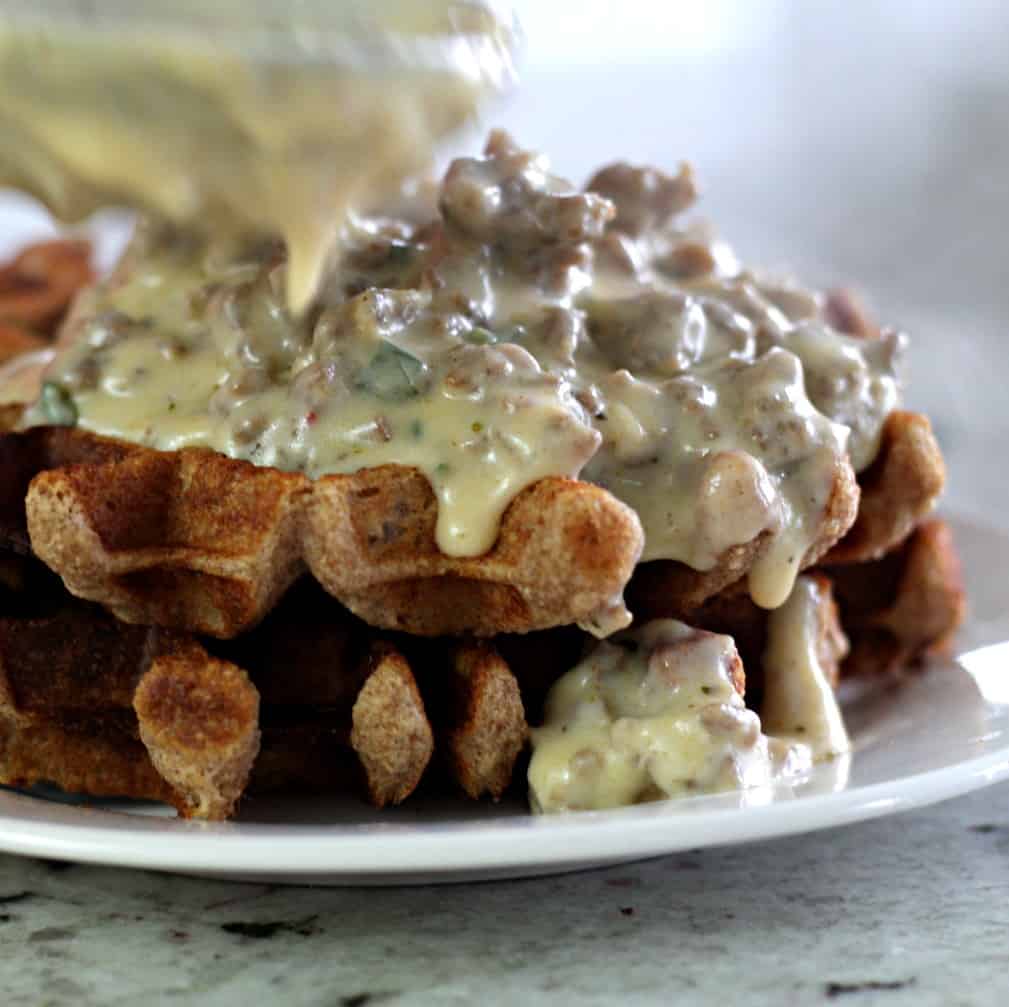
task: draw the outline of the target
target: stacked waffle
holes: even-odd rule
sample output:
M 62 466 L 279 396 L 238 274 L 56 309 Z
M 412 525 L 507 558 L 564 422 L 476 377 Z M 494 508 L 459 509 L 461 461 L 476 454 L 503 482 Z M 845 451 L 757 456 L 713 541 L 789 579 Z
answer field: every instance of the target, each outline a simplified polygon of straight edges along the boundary
M 226 819 L 246 791 L 356 788 L 376 806 L 403 801 L 435 766 L 471 798 L 500 797 L 512 781 L 549 685 L 577 661 L 588 636 L 575 625 L 592 625 L 624 592 L 637 619 L 669 617 L 733 637 L 748 676 L 748 701 L 759 706 L 767 616 L 745 593 L 746 576 L 766 545 L 767 532 L 726 550 L 715 568 L 701 572 L 671 560 L 639 564 L 642 530 L 632 510 L 596 485 L 562 478 L 543 478 L 518 495 L 505 512 L 495 546 L 481 557 L 448 557 L 436 545 L 437 502 L 427 481 L 414 469 L 390 465 L 314 480 L 198 449 L 164 452 L 62 426 L 16 430 L 20 407 L 3 407 L 0 438 L 0 781 L 18 786 L 48 780 L 71 791 L 162 800 L 189 817 Z M 947 645 L 964 612 L 959 570 L 947 527 L 928 516 L 944 482 L 943 462 L 925 417 L 894 411 L 886 421 L 878 457 L 856 480 L 849 467 L 841 468 L 801 565 L 820 576 L 817 650 L 832 677 L 898 670 Z M 75 286 L 87 281 L 86 256 L 69 244 L 18 259 L 4 275 L 31 278 L 0 289 L 0 317 L 40 326 L 30 345 L 40 345 Z M 868 340 L 877 337 L 850 298 L 831 302 L 835 325 Z M 37 294 L 30 310 L 17 307 L 26 282 Z

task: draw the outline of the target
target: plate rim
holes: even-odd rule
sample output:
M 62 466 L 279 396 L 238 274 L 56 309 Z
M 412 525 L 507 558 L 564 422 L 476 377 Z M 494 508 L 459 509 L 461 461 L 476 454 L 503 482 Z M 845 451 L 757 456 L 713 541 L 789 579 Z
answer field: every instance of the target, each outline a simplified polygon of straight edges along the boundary
M 708 796 L 633 807 L 545 816 L 492 817 L 413 823 L 300 824 L 268 822 L 205 823 L 131 814 L 113 809 L 65 805 L 13 790 L 0 790 L 0 852 L 98 865 L 217 876 L 266 875 L 296 883 L 313 877 L 352 882 L 374 877 L 442 880 L 511 871 L 518 875 L 659 856 L 701 847 L 725 846 L 817 831 L 913 810 L 1009 780 L 1009 729 L 990 750 L 974 757 L 831 792 L 806 794 L 742 807 L 703 807 Z M 1009 532 L 995 522 L 955 511 L 945 514 L 958 528 L 995 536 L 1009 543 Z
M 268 823 L 206 823 L 134 816 L 114 811 L 65 807 L 68 814 L 107 815 L 130 821 L 130 829 L 72 822 L 46 822 L 40 835 L 34 818 L 18 818 L 0 808 L 0 852 L 100 865 L 182 872 L 268 873 L 293 877 L 309 875 L 352 876 L 363 873 L 435 873 L 593 863 L 647 858 L 704 846 L 722 846 L 808 833 L 926 807 L 1009 779 L 1009 741 L 1001 747 L 976 758 L 856 788 L 744 808 L 672 815 L 662 813 L 663 806 L 680 803 L 673 801 L 603 811 L 485 821 L 428 823 L 415 832 L 398 830 L 376 836 L 374 824 L 346 827 L 323 825 L 304 826 Z M 504 857 L 499 846 L 486 843 L 487 833 L 512 832 L 550 842 L 513 843 Z M 409 846 L 408 860 L 390 864 L 387 849 Z M 280 862 L 268 853 L 279 842 L 295 862 Z M 34 802 L 42 799 L 11 791 L 0 799 Z M 710 833 L 720 818 L 726 833 L 710 842 Z M 177 857 L 166 856 L 166 847 L 175 847 Z M 157 830 L 144 829 L 144 823 L 157 823 Z

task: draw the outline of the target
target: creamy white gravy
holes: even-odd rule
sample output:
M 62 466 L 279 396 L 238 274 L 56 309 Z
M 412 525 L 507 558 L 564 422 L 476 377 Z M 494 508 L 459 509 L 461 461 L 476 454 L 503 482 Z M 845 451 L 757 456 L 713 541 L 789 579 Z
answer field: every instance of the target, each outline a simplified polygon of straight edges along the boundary
M 657 620 L 595 644 L 588 656 L 554 685 L 546 701 L 544 725 L 532 731 L 533 754 L 528 772 L 531 805 L 538 812 L 602 809 L 653 800 L 760 786 L 797 777 L 816 761 L 845 752 L 849 746 L 840 711 L 817 655 L 819 588 L 810 578 L 800 577 L 786 605 L 769 614 L 769 644 L 764 660 L 767 693 L 761 718 L 746 707 L 732 680 L 738 659 L 732 638 L 693 629 L 673 620 Z
M 76 220 L 101 207 L 116 204 L 145 209 L 200 233 L 281 234 L 289 250 L 287 300 L 296 314 L 307 308 L 318 288 L 326 259 L 337 243 L 347 212 L 397 188 L 407 175 L 427 166 L 437 142 L 473 117 L 478 105 L 512 79 L 513 25 L 484 4 L 454 0 L 346 0 L 342 4 L 298 3 L 272 20 L 250 5 L 187 2 L 175 4 L 167 20 L 141 5 L 69 4 L 59 20 L 26 6 L 0 20 L 0 181 L 31 191 L 62 219 Z
M 813 578 L 800 576 L 787 602 L 768 616 L 767 641 L 762 663 L 764 671 L 764 691 L 761 714 L 764 730 L 771 735 L 789 737 L 808 746 L 814 758 L 821 759 L 844 753 L 851 747 L 841 713 L 821 661 L 821 624 L 824 588 Z
M 751 594 L 765 608 L 782 604 L 825 510 L 838 461 L 849 453 L 858 469 L 872 462 L 883 421 L 900 397 L 895 369 L 902 338 L 856 339 L 828 326 L 818 296 L 743 270 L 725 245 L 679 216 L 695 199 L 693 176 L 615 165 L 598 173 L 585 192 L 550 174 L 544 161 L 495 133 L 484 157 L 455 161 L 438 191 L 427 190 L 397 219 L 356 216 L 342 231 L 337 267 L 326 277 L 313 310 L 295 317 L 284 302 L 285 252 L 278 241 L 216 243 L 160 225 L 140 234 L 118 273 L 77 306 L 73 339 L 49 373 L 85 428 L 167 449 L 202 444 L 253 462 L 320 475 L 391 462 L 416 466 L 428 477 L 439 499 L 438 543 L 448 555 L 478 555 L 492 546 L 503 507 L 525 486 L 546 475 L 576 476 L 599 483 L 637 510 L 646 532 L 645 559 L 676 559 L 701 570 L 713 568 L 726 549 L 769 531 L 772 544 L 750 577 Z M 36 407 L 30 421 L 47 422 L 47 410 Z

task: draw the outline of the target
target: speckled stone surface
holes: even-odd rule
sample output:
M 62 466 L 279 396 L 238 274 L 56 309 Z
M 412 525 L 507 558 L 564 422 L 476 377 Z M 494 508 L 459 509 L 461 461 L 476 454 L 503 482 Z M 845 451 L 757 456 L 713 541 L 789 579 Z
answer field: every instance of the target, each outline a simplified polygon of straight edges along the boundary
M 930 809 L 823 833 L 556 878 L 451 887 L 399 889 L 295 889 L 223 883 L 0 857 L 0 1007 L 166 1004 L 362 1007 L 366 1005 L 624 1004 L 939 1007 L 1009 1003 L 1009 784 Z M 869 289 L 882 317 L 906 324 L 915 334 L 912 401 L 933 416 L 951 465 L 951 502 L 971 512 L 1006 514 L 1005 447 L 1009 434 L 1005 345 L 1008 187 L 1009 6 L 994 1 L 802 4 L 789 0 L 667 6 L 668 16 L 648 38 L 646 0 L 626 0 L 615 20 L 603 4 L 530 1 L 523 6 L 533 35 L 525 90 L 501 118 L 524 142 L 549 148 L 561 170 L 579 177 L 614 154 L 665 165 L 692 156 L 708 185 L 707 209 L 747 254 L 764 262 L 796 264 L 818 283 L 853 282 Z M 576 12 L 562 31 L 553 11 Z
M 225 883 L 3 857 L 0 861 L 0 1003 L 8 1007 L 173 1003 L 318 1005 L 534 1004 L 818 1004 L 944 1007 L 1009 1003 L 1009 786 L 1001 786 L 930 809 L 820 834 L 730 849 L 699 851 L 650 862 L 555 878 L 458 886 L 388 889 L 305 889 Z

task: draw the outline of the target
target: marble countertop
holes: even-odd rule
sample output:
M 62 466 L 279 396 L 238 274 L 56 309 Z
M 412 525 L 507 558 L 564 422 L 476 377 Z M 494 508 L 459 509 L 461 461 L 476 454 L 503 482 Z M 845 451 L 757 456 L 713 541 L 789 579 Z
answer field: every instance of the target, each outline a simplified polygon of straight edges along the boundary
M 313 889 L 227 883 L 7 857 L 0 858 L 0 1001 L 7 1007 L 157 1003 L 327 1005 L 331 1007 L 437 1004 L 736 1004 L 950 1007 L 1009 1003 L 1006 943 L 1009 921 L 1009 784 L 921 811 L 827 832 L 741 847 L 691 852 L 648 862 L 552 878 L 453 886 L 382 889 Z
M 733 1004 L 949 1007 L 1009 1003 L 1009 784 L 929 809 L 822 833 L 560 877 L 435 888 L 303 889 L 225 883 L 0 856 L 0 1007 L 167 1004 L 357 1007 L 426 1004 Z M 602 4 L 558 2 L 526 5 L 537 34 L 524 89 L 501 117 L 526 142 L 554 150 L 559 168 L 579 178 L 615 153 L 666 165 L 690 154 L 709 184 L 706 210 L 724 222 L 744 254 L 769 263 L 801 264 L 814 281 L 868 286 L 880 315 L 914 331 L 913 402 L 932 415 L 951 464 L 951 503 L 959 509 L 1004 515 L 1007 484 L 1003 457 L 1009 432 L 1004 335 L 1009 299 L 1005 266 L 1005 221 L 1009 219 L 1008 6 L 977 0 L 951 5 L 921 3 L 805 5 L 782 0 L 734 0 L 675 12 L 675 32 L 642 54 L 640 31 L 615 40 L 605 27 Z M 563 31 L 552 21 L 563 9 L 576 18 Z M 0 242 L 34 235 L 7 229 Z M 577 32 L 598 32 L 594 49 Z

